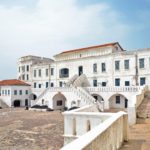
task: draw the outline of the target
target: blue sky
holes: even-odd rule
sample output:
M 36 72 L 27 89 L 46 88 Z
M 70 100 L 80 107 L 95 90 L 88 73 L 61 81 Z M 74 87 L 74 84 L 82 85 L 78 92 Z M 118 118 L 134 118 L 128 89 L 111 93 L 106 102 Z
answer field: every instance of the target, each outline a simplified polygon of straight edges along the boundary
M 52 58 L 52 56 L 64 50 L 89 46 L 101 44 L 116 41 L 120 43 L 125 50 L 133 50 L 143 48 L 150 48 L 150 0 L 80 0 L 12 0 L 0 0 L 0 53 L 1 51 L 0 60 L 0 79 L 16 78 L 17 60 L 20 57 L 26 55 L 38 55 Z

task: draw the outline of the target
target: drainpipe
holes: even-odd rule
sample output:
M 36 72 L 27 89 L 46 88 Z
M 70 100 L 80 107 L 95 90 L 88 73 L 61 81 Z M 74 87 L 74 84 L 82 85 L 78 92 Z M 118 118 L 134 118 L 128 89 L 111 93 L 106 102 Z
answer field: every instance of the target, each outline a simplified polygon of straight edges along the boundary
M 138 86 L 139 85 L 138 80 L 139 73 L 138 68 L 138 56 L 136 52 L 135 57 L 135 78 L 136 86 Z

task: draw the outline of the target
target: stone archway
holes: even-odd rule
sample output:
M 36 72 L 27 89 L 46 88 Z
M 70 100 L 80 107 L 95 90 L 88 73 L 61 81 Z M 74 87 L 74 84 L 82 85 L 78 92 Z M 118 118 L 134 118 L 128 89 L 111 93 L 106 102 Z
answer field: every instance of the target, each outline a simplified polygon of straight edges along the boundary
M 128 108 L 128 99 L 126 98 L 127 97 L 121 94 L 115 94 L 113 95 L 109 98 L 109 108 L 111 108 L 124 109 Z
M 21 103 L 20 100 L 14 100 L 14 107 L 20 107 Z
M 32 100 L 36 100 L 37 99 L 37 95 L 33 93 L 32 92 L 29 96 L 29 99 Z
M 104 101 L 103 97 L 101 95 L 94 93 L 92 95 L 95 99 L 96 103 L 98 101 L 99 102 Z
M 58 93 L 55 95 L 54 96 L 52 99 L 53 101 L 53 109 L 56 110 L 60 110 L 61 108 L 61 110 L 65 108 L 66 98 L 60 91 L 59 93 Z

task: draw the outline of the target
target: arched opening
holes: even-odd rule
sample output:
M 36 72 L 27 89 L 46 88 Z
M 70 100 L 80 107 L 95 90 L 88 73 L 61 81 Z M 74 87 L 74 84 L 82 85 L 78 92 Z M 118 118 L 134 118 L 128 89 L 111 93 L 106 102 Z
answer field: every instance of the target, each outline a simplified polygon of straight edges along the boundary
M 74 117 L 72 123 L 73 123 L 72 126 L 72 134 L 75 135 L 76 135 L 76 119 Z
M 91 127 L 90 120 L 87 120 L 87 132 L 91 130 Z
M 77 100 L 77 107 L 80 107 L 81 103 L 81 100 Z
M 33 93 L 29 95 L 29 99 L 32 100 L 36 100 L 37 98 L 36 94 Z
M 76 102 L 74 101 L 71 102 L 71 107 L 75 107 L 76 106 Z
M 98 102 L 104 101 L 104 99 L 102 98 L 103 97 L 97 94 L 93 94 L 91 95 L 95 98 L 95 102 L 99 101 Z
M 28 99 L 25 99 L 25 106 L 28 106 Z
M 112 95 L 109 99 L 109 107 L 111 108 L 124 109 L 128 107 L 128 100 L 124 95 L 120 94 L 114 94 L 116 95 Z
M 14 107 L 20 107 L 20 100 L 14 100 Z
M 53 99 L 53 109 L 57 110 L 62 109 L 66 108 L 65 107 L 65 105 L 66 97 L 64 95 L 59 92 L 59 93 L 54 96 Z

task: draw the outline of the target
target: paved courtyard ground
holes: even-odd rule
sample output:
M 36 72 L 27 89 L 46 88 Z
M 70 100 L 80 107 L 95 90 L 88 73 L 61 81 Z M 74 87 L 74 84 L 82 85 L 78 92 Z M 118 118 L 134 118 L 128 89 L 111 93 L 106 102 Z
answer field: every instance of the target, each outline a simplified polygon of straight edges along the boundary
M 150 119 L 138 119 L 137 122 L 138 123 L 134 125 L 129 128 L 129 142 L 124 143 L 124 146 L 119 150 L 150 150 Z
M 58 111 L 48 112 L 35 112 L 27 110 L 23 108 L 15 108 L 9 109 L 0 109 L 0 150 L 56 150 L 60 149 L 63 145 L 63 139 L 62 134 L 63 136 L 63 118 L 62 114 Z

